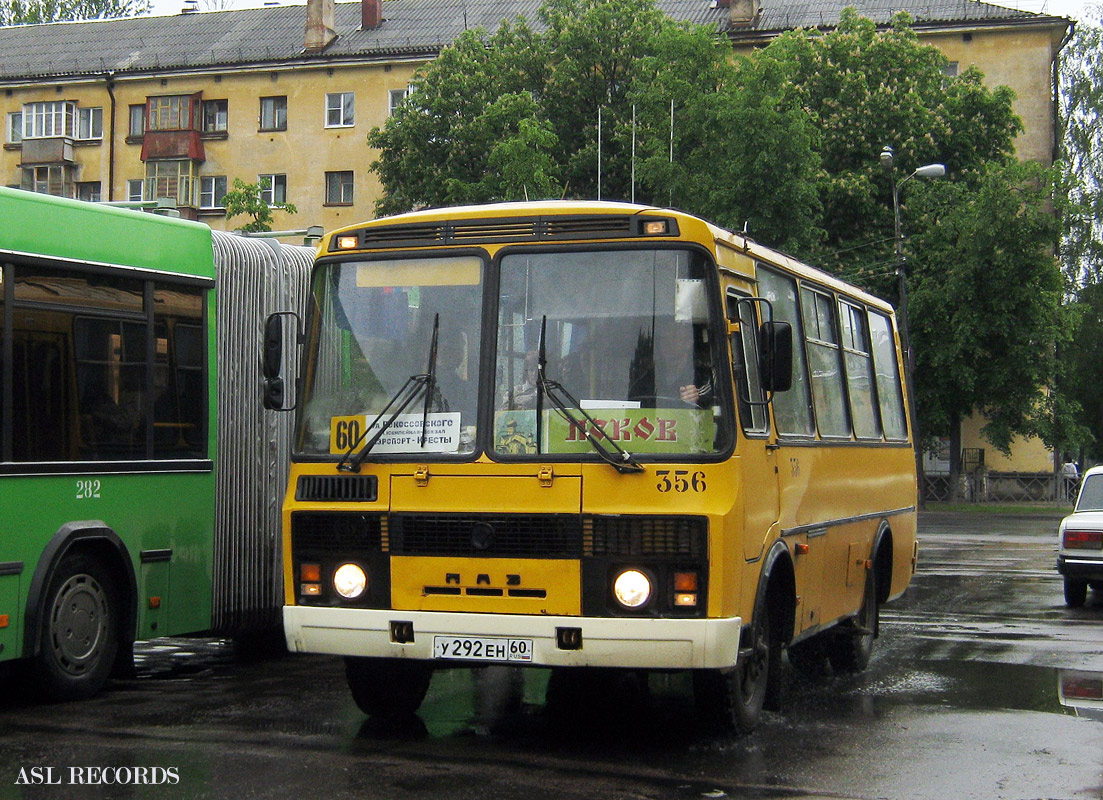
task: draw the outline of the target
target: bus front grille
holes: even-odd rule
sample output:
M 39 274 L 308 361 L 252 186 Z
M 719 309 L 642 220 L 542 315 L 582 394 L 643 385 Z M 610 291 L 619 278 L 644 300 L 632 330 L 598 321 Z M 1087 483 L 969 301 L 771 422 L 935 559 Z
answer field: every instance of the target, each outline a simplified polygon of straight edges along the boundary
M 650 556 L 686 558 L 704 558 L 707 554 L 707 518 L 694 516 L 596 515 L 585 517 L 583 522 L 584 540 L 584 552 L 586 556 Z
M 387 534 L 384 517 L 380 514 L 317 512 L 298 512 L 291 515 L 292 548 L 295 553 L 374 551 L 386 550 Z
M 526 558 L 580 558 L 582 549 L 582 532 L 578 515 L 524 515 L 410 514 L 391 514 L 389 532 L 392 555 L 509 557 Z

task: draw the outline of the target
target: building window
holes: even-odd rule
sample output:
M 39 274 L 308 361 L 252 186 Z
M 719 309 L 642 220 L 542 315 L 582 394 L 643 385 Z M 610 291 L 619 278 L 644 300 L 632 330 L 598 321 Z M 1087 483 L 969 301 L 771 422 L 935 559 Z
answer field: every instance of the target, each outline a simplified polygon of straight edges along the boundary
M 8 121 L 7 142 L 13 144 L 17 144 L 22 142 L 23 127 L 22 112 L 13 112 L 8 114 Z
M 167 160 L 147 162 L 147 179 L 150 190 L 150 199 L 155 200 L 163 198 L 175 200 L 179 206 L 194 206 L 196 199 L 196 162 L 189 160 Z
M 21 188 L 30 191 L 64 197 L 73 197 L 72 167 L 61 165 L 53 165 L 49 166 L 23 167 Z
M 206 209 L 221 208 L 223 198 L 227 191 L 227 176 L 200 176 L 200 207 Z
M 946 63 L 942 70 L 943 75 L 950 78 L 956 78 L 959 73 L 959 62 L 954 61 Z
M 89 202 L 100 202 L 101 198 L 101 184 L 98 180 L 93 182 L 78 182 L 76 185 L 76 199 Z
M 133 137 L 143 137 L 146 125 L 146 107 L 143 103 L 142 105 L 131 105 L 129 108 L 129 121 L 128 136 Z
M 281 131 L 287 129 L 287 96 L 260 97 L 260 131 Z
M 196 127 L 193 123 L 191 115 L 192 110 L 191 97 L 184 95 L 172 96 L 149 97 L 148 102 L 148 112 L 146 122 L 146 131 L 169 131 L 192 130 Z
M 285 174 L 263 174 L 258 176 L 258 182 L 261 187 L 260 196 L 263 201 L 270 206 L 275 205 L 281 205 L 287 203 L 287 178 Z
M 395 109 L 409 96 L 411 88 L 407 87 L 403 89 L 390 89 L 388 97 L 388 116 L 394 113 Z
M 207 133 L 216 132 L 223 132 L 227 130 L 228 114 L 228 100 L 210 100 L 203 102 L 202 107 L 203 119 L 202 130 Z
M 326 95 L 326 127 L 351 127 L 355 125 L 354 102 L 354 94 L 350 92 L 343 93 L 330 93 Z
M 129 179 L 127 182 L 127 198 L 128 202 L 139 202 L 143 201 L 143 196 L 144 180 L 140 179 Z
M 101 107 L 77 108 L 76 140 L 102 140 L 103 136 L 102 122 L 103 116 L 103 110 Z
M 336 172 L 326 172 L 326 195 L 325 204 L 330 205 L 351 205 L 353 201 L 353 190 L 354 184 L 352 171 L 340 171 Z
M 42 138 L 53 138 L 67 136 L 72 136 L 75 104 L 67 101 L 54 101 L 48 102 L 33 103 L 25 105 L 23 111 L 23 139 Z

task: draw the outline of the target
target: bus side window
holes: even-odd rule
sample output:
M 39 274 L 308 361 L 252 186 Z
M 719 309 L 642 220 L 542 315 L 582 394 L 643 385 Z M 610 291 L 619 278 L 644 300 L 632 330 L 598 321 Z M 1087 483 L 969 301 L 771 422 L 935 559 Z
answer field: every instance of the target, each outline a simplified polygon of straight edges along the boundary
M 842 344 L 852 419 L 856 436 L 863 439 L 881 439 L 881 423 L 877 403 L 868 327 L 865 308 L 840 299 L 838 306 L 842 331 Z
M 757 345 L 757 323 L 753 303 L 740 303 L 741 296 L 730 292 L 727 297 L 727 319 L 739 322 L 739 329 L 731 333 L 731 350 L 733 371 L 736 384 L 736 397 L 742 426 L 745 432 L 753 434 L 765 434 L 768 429 L 768 420 L 759 373 L 759 359 Z
M 839 343 L 835 317 L 835 303 L 830 295 L 802 286 L 801 294 L 807 351 L 811 376 L 811 386 L 818 429 L 821 436 L 836 437 L 849 437 L 850 427 L 841 361 L 841 348 Z
M 772 402 L 775 422 L 779 435 L 809 437 L 815 434 L 814 418 L 806 362 L 805 341 L 795 280 L 759 265 L 758 274 L 761 294 L 772 304 L 774 319 L 787 322 L 791 325 L 793 338 L 792 385 L 789 391 L 774 394 Z

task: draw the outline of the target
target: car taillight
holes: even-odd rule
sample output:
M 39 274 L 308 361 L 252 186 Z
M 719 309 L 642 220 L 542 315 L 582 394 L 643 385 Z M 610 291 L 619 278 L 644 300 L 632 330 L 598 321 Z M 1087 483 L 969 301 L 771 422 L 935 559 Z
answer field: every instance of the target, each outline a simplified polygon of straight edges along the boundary
M 1103 677 L 1073 674 L 1062 678 L 1062 694 L 1067 698 L 1098 700 L 1103 700 Z
M 1063 547 L 1070 549 L 1084 549 L 1103 550 L 1103 531 L 1084 531 L 1066 530 L 1064 534 Z

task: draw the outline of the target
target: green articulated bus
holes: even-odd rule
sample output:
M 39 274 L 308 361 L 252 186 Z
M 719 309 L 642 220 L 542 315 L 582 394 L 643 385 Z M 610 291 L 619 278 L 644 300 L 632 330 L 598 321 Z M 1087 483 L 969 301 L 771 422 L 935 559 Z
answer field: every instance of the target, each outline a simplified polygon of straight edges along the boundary
M 0 187 L 0 661 L 22 660 L 32 681 L 47 699 L 74 699 L 94 695 L 112 674 L 131 667 L 134 640 L 199 632 L 234 633 L 278 626 L 282 602 L 278 515 L 287 476 L 288 422 L 261 408 L 261 330 L 268 311 L 301 306 L 314 250 L 210 231 L 206 225 Z

